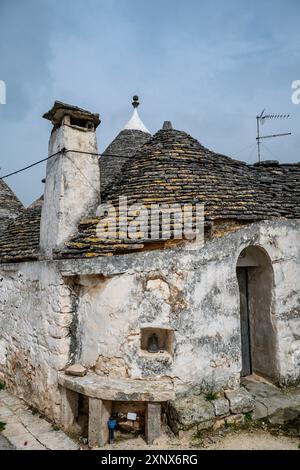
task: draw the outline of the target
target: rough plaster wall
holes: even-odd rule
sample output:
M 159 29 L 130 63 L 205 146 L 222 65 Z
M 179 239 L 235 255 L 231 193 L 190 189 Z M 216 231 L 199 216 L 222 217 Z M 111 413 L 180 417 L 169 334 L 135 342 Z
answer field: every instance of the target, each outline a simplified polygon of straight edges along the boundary
M 236 276 L 236 263 L 240 252 L 249 245 L 261 245 L 269 254 L 273 262 L 275 290 L 273 294 L 273 323 L 277 334 L 276 349 L 280 382 L 296 382 L 299 378 L 299 300 L 300 261 L 299 256 L 299 222 L 272 222 L 253 225 L 246 229 L 211 242 L 198 252 L 179 250 L 140 254 L 116 259 L 103 270 L 104 278 L 100 282 L 87 276 L 81 276 L 81 283 L 86 284 L 78 308 L 79 327 L 78 332 L 82 348 L 77 358 L 91 368 L 101 356 L 106 362 L 105 376 L 114 373 L 115 359 L 123 362 L 122 374 L 137 378 L 159 376 L 173 377 L 180 391 L 192 386 L 205 390 L 238 386 L 241 365 L 240 340 L 239 294 Z M 140 351 L 140 327 L 175 328 L 175 355 L 147 356 Z M 95 266 L 89 268 L 91 272 L 100 271 L 98 260 L 94 260 Z
M 300 224 L 291 225 L 287 224 L 278 224 L 276 232 L 276 236 L 273 236 L 268 245 L 268 251 L 273 263 L 274 279 L 274 287 L 273 308 L 276 332 L 277 334 L 277 351 L 279 382 L 283 384 L 296 383 L 300 383 Z M 265 235 L 263 241 L 265 241 Z
M 59 403 L 60 399 L 57 387 L 57 376 L 56 371 L 64 368 L 69 359 L 70 339 L 69 332 L 73 317 L 73 299 L 69 289 L 64 283 L 54 266 L 45 263 L 37 262 L 14 265 L 0 265 L 0 375 L 14 392 L 55 420 L 59 419 Z
M 196 385 L 205 390 L 218 389 L 225 385 L 233 387 L 237 385 L 239 378 L 240 359 L 239 352 L 239 313 L 235 302 L 237 293 L 235 277 L 230 280 L 231 272 L 230 266 L 223 265 L 213 254 L 212 259 L 206 261 L 204 266 L 196 266 L 189 272 L 176 267 L 177 271 L 154 270 L 144 274 L 127 274 L 117 275 L 97 282 L 96 278 L 83 277 L 81 282 L 85 284 L 78 309 L 80 348 L 78 360 L 88 367 L 93 367 L 100 357 L 111 360 L 111 367 L 105 375 L 115 375 L 115 359 L 124 360 L 126 376 L 134 378 L 165 376 L 174 378 L 180 388 L 186 389 L 191 385 Z M 175 329 L 174 352 L 173 358 L 169 353 L 154 355 L 141 351 L 140 328 L 150 327 Z

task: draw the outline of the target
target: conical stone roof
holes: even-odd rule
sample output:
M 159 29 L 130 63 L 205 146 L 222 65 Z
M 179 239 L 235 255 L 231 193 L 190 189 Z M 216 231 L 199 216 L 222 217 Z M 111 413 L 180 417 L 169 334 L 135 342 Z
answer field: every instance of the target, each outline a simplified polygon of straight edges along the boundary
M 17 216 L 24 209 L 22 204 L 16 196 L 3 179 L 0 179 L 0 221 L 1 225 L 0 227 L 0 231 L 9 220 Z
M 132 104 L 134 108 L 133 114 L 131 118 L 113 141 L 111 142 L 103 153 L 99 161 L 100 165 L 101 193 L 102 193 L 116 180 L 118 180 L 123 170 L 127 165 L 128 159 L 132 157 L 152 136 L 140 118 L 137 109 L 138 105 L 139 107 L 138 97 L 134 95 Z

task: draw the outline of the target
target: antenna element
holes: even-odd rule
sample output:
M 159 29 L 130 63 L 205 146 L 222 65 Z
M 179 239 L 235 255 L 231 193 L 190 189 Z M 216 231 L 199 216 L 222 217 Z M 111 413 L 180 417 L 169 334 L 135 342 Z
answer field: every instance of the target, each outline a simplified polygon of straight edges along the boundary
M 290 117 L 290 115 L 288 114 L 264 114 L 265 110 L 264 108 L 260 115 L 256 117 L 257 123 L 257 137 L 256 137 L 258 152 L 258 161 L 260 164 L 261 160 L 261 153 L 260 144 L 262 139 L 278 137 L 287 136 L 292 134 L 290 133 L 284 133 L 268 135 L 260 135 L 260 124 L 262 124 L 263 125 L 266 119 L 286 119 Z

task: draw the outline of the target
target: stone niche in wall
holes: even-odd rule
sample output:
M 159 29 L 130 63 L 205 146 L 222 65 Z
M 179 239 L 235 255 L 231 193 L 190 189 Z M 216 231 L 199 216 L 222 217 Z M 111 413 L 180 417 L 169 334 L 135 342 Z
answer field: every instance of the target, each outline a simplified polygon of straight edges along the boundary
M 158 356 L 165 355 L 172 356 L 174 348 L 174 330 L 169 328 L 149 327 L 143 327 L 140 331 L 140 337 L 141 341 L 140 346 L 142 355 L 146 355 L 150 357 L 157 358 Z M 149 352 L 149 345 L 153 339 L 154 337 L 157 344 L 157 352 Z

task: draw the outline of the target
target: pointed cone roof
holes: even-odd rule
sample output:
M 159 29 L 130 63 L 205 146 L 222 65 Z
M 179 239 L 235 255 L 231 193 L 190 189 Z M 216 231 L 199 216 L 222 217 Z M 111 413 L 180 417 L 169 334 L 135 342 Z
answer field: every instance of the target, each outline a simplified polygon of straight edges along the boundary
M 136 130 L 144 132 L 150 134 L 149 130 L 146 127 L 142 121 L 138 113 L 137 109 L 139 105 L 139 99 L 137 95 L 134 95 L 132 104 L 134 108 L 133 114 L 129 121 L 126 124 L 123 129 L 124 130 Z
M 134 111 L 132 117 L 117 136 L 108 146 L 99 160 L 101 180 L 101 192 L 103 192 L 111 185 L 112 181 L 119 178 L 128 159 L 134 156 L 137 152 L 152 136 L 142 122 L 137 112 L 138 101 L 138 97 L 134 95 L 132 104 L 134 108 Z
M 24 208 L 22 204 L 17 197 L 5 182 L 3 179 L 0 179 L 0 218 L 5 217 L 11 217 L 20 213 Z
M 150 132 L 146 127 L 142 121 L 140 117 L 136 108 L 135 108 L 133 112 L 133 114 L 131 118 L 124 127 L 123 129 L 126 130 L 135 130 L 142 131 L 142 132 L 150 134 Z
M 145 126 L 139 116 L 137 109 L 139 105 L 138 96 L 133 96 L 133 100 L 132 104 L 134 108 L 133 114 L 131 118 L 113 141 L 111 142 L 103 153 L 103 156 L 120 157 L 129 157 L 133 156 L 140 147 L 151 138 L 151 134 Z

